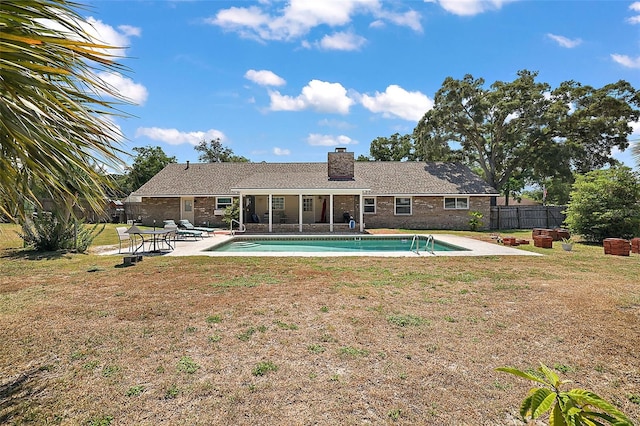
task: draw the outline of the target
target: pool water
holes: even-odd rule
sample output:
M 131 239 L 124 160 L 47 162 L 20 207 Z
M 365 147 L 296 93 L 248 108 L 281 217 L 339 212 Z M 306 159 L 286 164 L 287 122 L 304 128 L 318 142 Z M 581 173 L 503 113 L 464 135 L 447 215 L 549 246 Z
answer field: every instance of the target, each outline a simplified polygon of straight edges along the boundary
M 257 237 L 237 237 L 226 243 L 210 248 L 209 251 L 246 253 L 261 252 L 394 252 L 406 252 L 415 250 L 415 244 L 412 236 L 405 236 L 384 237 L 370 236 L 326 237 L 273 237 L 269 238 Z M 434 240 L 434 251 L 463 251 L 468 250 L 461 247 Z M 431 243 L 426 247 L 426 236 L 419 236 L 419 252 L 426 252 L 431 250 Z

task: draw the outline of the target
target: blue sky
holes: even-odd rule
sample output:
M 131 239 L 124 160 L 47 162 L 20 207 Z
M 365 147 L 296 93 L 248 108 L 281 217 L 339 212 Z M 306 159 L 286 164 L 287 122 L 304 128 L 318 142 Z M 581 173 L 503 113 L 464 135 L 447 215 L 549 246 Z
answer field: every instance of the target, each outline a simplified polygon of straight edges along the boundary
M 109 81 L 137 105 L 124 108 L 133 117 L 115 120 L 123 135 L 123 148 L 158 146 L 181 162 L 198 160 L 194 147 L 199 141 L 220 138 L 225 146 L 255 162 L 326 161 L 326 153 L 342 145 L 357 155 L 368 154 L 371 141 L 380 136 L 410 133 L 433 102 L 433 97 L 446 77 L 463 78 L 466 73 L 490 82 L 515 80 L 518 69 L 539 71 L 539 79 L 554 87 L 567 79 L 598 87 L 623 79 L 640 89 L 640 1 L 525 1 L 491 0 L 385 1 L 373 0 L 205 1 L 97 0 L 88 2 L 89 9 L 83 12 L 101 40 L 124 48 L 120 53 L 127 57 L 120 61 L 131 70 L 124 75 L 109 75 Z M 628 150 L 615 155 L 627 164 L 635 166 Z M 634 123 L 633 141 L 640 137 L 640 125 Z

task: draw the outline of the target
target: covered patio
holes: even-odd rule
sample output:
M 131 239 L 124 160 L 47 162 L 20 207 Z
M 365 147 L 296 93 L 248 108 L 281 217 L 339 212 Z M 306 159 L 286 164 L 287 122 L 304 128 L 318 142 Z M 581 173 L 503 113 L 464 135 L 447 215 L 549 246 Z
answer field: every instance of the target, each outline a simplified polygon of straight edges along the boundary
M 281 188 L 276 190 L 267 188 L 234 188 L 233 191 L 239 195 L 240 215 L 239 222 L 246 227 L 248 232 L 288 233 L 347 232 L 364 232 L 365 227 L 363 206 L 363 197 L 368 190 L 364 188 L 334 189 L 324 188 L 320 189 L 306 188 Z

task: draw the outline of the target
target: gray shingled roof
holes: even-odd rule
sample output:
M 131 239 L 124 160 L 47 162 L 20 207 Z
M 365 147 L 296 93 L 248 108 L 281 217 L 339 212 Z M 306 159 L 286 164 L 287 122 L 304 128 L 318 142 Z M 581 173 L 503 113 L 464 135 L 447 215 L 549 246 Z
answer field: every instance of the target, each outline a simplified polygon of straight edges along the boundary
M 329 181 L 327 163 L 200 163 L 187 165 L 174 163 L 168 165 L 148 182 L 132 194 L 132 196 L 196 196 L 229 195 L 238 190 L 248 191 L 252 189 L 259 190 L 335 190 L 342 189 L 365 190 L 372 195 L 401 195 L 458 194 L 475 195 L 488 194 L 497 195 L 496 191 L 464 165 L 452 163 L 397 162 L 354 162 L 354 180 L 338 181 Z

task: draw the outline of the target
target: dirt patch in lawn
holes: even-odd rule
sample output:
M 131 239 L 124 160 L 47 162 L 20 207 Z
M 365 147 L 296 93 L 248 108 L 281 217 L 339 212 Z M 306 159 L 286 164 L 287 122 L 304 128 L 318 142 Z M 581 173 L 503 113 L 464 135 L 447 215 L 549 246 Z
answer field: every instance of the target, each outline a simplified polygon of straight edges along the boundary
M 591 389 L 636 420 L 640 418 L 640 257 L 603 256 L 599 247 L 578 246 L 573 253 L 554 248 L 543 257 L 427 258 L 259 258 L 151 257 L 132 267 L 123 268 L 120 257 L 74 255 L 38 260 L 16 257 L 0 259 L 0 423 L 69 424 L 178 424 L 201 425 L 307 424 L 322 425 L 401 424 L 494 425 L 519 424 L 517 410 L 531 384 L 493 369 L 500 366 L 535 368 L 542 362 L 558 370 L 573 386 Z

